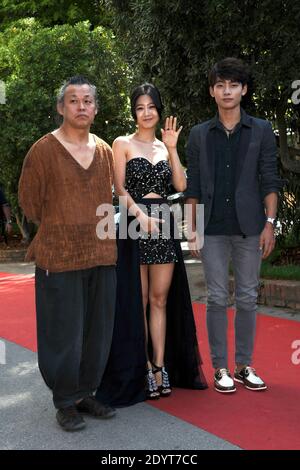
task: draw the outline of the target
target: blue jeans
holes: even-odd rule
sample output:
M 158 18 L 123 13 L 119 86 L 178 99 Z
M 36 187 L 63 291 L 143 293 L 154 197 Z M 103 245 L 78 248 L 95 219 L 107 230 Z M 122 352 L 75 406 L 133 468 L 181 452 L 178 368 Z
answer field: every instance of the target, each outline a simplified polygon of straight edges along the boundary
M 236 364 L 251 364 L 255 334 L 258 289 L 261 260 L 261 251 L 259 247 L 259 235 L 243 237 L 238 235 L 227 236 L 219 235 L 207 235 L 204 239 L 204 245 L 201 254 L 208 291 L 207 312 L 207 325 L 212 363 L 215 368 L 228 368 L 227 349 L 227 311 L 229 288 L 229 262 L 231 258 L 235 279 L 235 301 L 236 305 L 235 326 L 235 358 Z

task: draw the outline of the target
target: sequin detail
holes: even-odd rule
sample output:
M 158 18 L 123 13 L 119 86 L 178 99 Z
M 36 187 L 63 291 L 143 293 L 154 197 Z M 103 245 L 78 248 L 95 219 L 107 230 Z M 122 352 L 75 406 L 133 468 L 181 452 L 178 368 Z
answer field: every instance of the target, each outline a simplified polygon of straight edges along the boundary
M 172 171 L 167 160 L 161 160 L 153 165 L 146 157 L 135 157 L 127 162 L 125 187 L 135 201 L 138 201 L 146 207 L 147 215 L 166 220 L 172 224 L 174 220 L 166 201 L 164 200 L 169 193 L 169 189 L 171 182 Z M 160 264 L 173 263 L 178 261 L 176 253 L 174 240 L 170 234 L 170 229 L 165 225 L 161 229 L 159 233 L 154 235 L 148 234 L 141 235 L 139 240 L 140 264 Z M 142 198 L 151 192 L 161 195 L 161 199 Z
M 160 232 L 157 234 L 142 234 L 139 240 L 140 258 L 140 264 L 160 264 L 173 263 L 178 261 L 176 253 L 174 240 L 171 235 L 174 219 L 166 202 L 162 199 L 160 204 L 157 199 L 143 199 L 142 202 L 147 211 L 147 215 L 164 220 L 165 222 L 160 225 Z
M 170 189 L 172 171 L 167 160 L 161 160 L 155 164 L 152 164 L 146 157 L 135 157 L 127 162 L 126 169 L 125 187 L 134 200 L 139 200 L 151 192 L 158 194 L 165 199 L 169 193 L 169 187 Z

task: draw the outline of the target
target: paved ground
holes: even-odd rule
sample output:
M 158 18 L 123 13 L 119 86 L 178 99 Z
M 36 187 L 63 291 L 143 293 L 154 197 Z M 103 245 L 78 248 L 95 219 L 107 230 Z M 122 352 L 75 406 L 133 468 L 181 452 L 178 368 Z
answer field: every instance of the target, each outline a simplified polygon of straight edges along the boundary
M 38 369 L 36 354 L 15 344 L 5 341 L 6 351 L 6 365 L 0 365 L 1 398 L 0 405 L 1 420 L 0 435 L 0 449 L 51 450 L 55 449 L 102 450 L 192 450 L 217 449 L 237 449 L 239 448 L 217 437 L 166 413 L 160 411 L 145 403 L 138 404 L 132 407 L 120 409 L 117 416 L 113 420 L 101 421 L 87 419 L 87 428 L 81 433 L 68 434 L 61 430 L 55 421 L 55 412 L 51 400 L 51 396 L 42 379 Z M 0 264 L 0 272 L 5 272 L 29 274 L 34 273 L 34 265 L 25 263 Z
M 39 449 L 60 450 L 64 449 L 129 450 L 167 449 L 173 450 L 230 449 L 238 448 L 219 438 L 168 414 L 160 411 L 145 403 L 118 410 L 117 416 L 110 420 L 97 420 L 90 418 L 86 418 L 88 427 L 81 433 L 65 433 L 56 422 L 50 394 L 43 382 L 37 367 L 36 354 L 12 343 L 6 342 L 7 350 L 7 366 L 0 366 L 2 386 L 0 408 L 1 417 L 0 444 L 0 449 Z
M 61 430 L 55 420 L 55 412 L 51 402 L 51 396 L 42 379 L 38 370 L 36 354 L 15 344 L 5 341 L 6 351 L 6 364 L 0 366 L 1 397 L 0 404 L 1 421 L 0 434 L 0 449 L 24 449 L 31 450 L 74 449 L 83 450 L 87 449 L 104 450 L 170 450 L 239 449 L 232 444 L 166 413 L 160 411 L 145 403 L 118 410 L 117 418 L 101 422 L 87 418 L 88 427 L 81 433 L 68 434 Z M 201 262 L 192 260 L 185 254 L 187 271 L 193 300 L 204 302 L 206 298 L 206 293 Z M 25 263 L 11 264 L 0 264 L 0 272 L 25 273 L 34 273 L 34 265 Z M 300 314 L 296 312 L 273 309 L 259 308 L 266 314 L 282 316 L 287 318 L 300 320 Z

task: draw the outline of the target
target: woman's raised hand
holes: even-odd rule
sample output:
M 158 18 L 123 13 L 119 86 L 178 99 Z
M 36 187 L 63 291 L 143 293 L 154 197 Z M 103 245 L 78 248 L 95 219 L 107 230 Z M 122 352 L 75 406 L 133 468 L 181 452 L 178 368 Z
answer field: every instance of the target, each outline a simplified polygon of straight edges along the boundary
M 161 129 L 162 135 L 162 140 L 166 147 L 169 148 L 176 148 L 179 135 L 182 129 L 182 126 L 176 130 L 177 126 L 177 118 L 172 116 L 166 118 L 165 123 L 164 129 Z

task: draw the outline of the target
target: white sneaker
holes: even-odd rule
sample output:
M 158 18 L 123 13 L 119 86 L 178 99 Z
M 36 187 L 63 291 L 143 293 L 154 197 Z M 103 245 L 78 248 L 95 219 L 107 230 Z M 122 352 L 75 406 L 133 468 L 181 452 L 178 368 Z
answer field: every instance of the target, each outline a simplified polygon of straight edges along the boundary
M 214 386 L 215 390 L 221 393 L 232 393 L 236 391 L 236 388 L 233 380 L 227 368 L 222 368 L 217 370 L 214 376 Z

